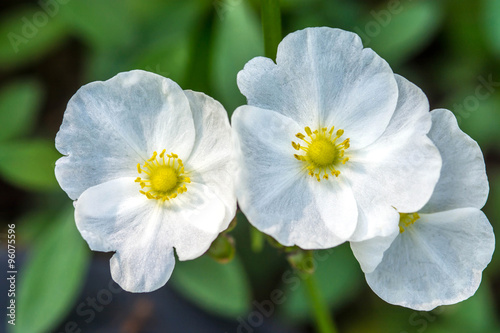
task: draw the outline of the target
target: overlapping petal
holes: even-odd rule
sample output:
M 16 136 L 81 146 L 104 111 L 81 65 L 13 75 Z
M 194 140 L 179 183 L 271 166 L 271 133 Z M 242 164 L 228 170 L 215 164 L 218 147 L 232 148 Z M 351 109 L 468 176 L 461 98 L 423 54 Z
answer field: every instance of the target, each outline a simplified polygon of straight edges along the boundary
M 221 200 L 203 184 L 190 184 L 188 190 L 164 205 L 155 200 L 148 199 L 139 192 L 138 184 L 134 182 L 134 178 L 119 178 L 87 189 L 80 197 L 75 205 L 75 218 L 78 228 L 92 250 L 103 251 L 117 251 L 111 261 L 112 277 L 126 290 L 136 292 L 152 291 L 164 285 L 168 279 L 175 263 L 172 249 L 175 247 L 180 260 L 184 260 L 196 258 L 205 252 L 219 233 L 225 213 L 225 207 Z
M 236 211 L 236 207 L 234 183 L 234 175 L 233 147 L 230 124 L 224 107 L 217 101 L 202 93 L 190 91 L 184 91 L 189 101 L 193 115 L 196 137 L 192 151 L 189 157 L 185 162 L 188 169 L 193 170 L 190 176 L 192 181 L 207 185 L 224 203 L 226 207 L 226 215 L 219 231 L 226 229 L 231 220 L 234 216 Z
M 373 272 L 365 275 L 368 283 L 377 295 L 389 303 L 421 310 L 429 311 L 437 306 L 456 303 L 466 299 L 473 295 L 479 286 L 481 279 L 481 273 L 490 261 L 494 248 L 494 236 L 492 228 L 484 214 L 476 208 L 463 208 L 432 214 L 421 214 L 419 219 L 404 232 L 400 234 L 385 253 L 382 261 Z
M 277 64 L 266 58 L 258 57 L 249 61 L 238 75 L 238 85 L 242 93 L 247 97 L 249 105 L 277 111 L 295 120 L 302 128 L 306 126 L 315 127 L 324 126 L 344 129 L 347 136 L 351 138 L 351 147 L 361 148 L 375 141 L 384 131 L 395 109 L 398 93 L 397 85 L 392 71 L 387 63 L 370 49 L 363 49 L 360 38 L 355 34 L 338 29 L 324 28 L 308 28 L 293 33 L 284 38 L 278 47 Z
M 340 181 L 332 180 L 329 184 L 319 183 L 304 172 L 302 162 L 293 158 L 294 150 L 291 145 L 294 136 L 300 129 L 299 125 L 289 118 L 278 113 L 250 106 L 243 106 L 236 110 L 232 118 L 232 122 L 236 145 L 235 149 L 237 156 L 236 188 L 240 207 L 252 224 L 260 230 L 272 236 L 284 245 L 291 246 L 296 244 L 304 248 L 326 248 L 338 245 L 346 240 L 354 230 L 357 218 L 356 204 L 348 186 Z
M 223 230 L 227 228 L 226 215 L 227 207 L 220 197 L 213 192 L 212 188 L 204 184 L 194 182 L 188 187 L 188 191 L 177 197 L 178 200 L 172 200 L 173 208 L 166 207 L 163 212 L 163 224 L 169 227 L 163 236 L 172 240 L 172 243 L 180 260 L 190 260 L 199 257 L 208 250 L 212 242 L 218 235 Z M 229 220 L 235 216 L 231 216 Z
M 105 82 L 93 82 L 81 87 L 68 103 L 63 122 L 56 138 L 56 148 L 65 156 L 57 161 L 55 173 L 60 185 L 72 199 L 77 199 L 80 194 L 88 188 L 109 180 L 134 175 L 137 163 L 141 163 L 150 157 L 155 150 L 174 151 L 182 157 L 189 156 L 195 140 L 193 118 L 188 100 L 180 87 L 173 81 L 149 72 L 136 70 L 119 74 Z
M 439 150 L 443 158 L 443 165 L 440 178 L 438 183 L 431 198 L 422 210 L 422 212 L 436 212 L 463 207 L 474 207 L 479 209 L 483 207 L 487 199 L 489 188 L 483 156 L 480 148 L 477 143 L 466 134 L 460 130 L 456 119 L 450 111 L 442 109 L 438 109 L 431 112 L 433 123 L 429 136 Z
M 350 239 L 357 242 L 377 237 L 386 237 L 398 229 L 399 216 L 396 210 L 400 212 L 414 212 L 423 207 L 429 199 L 438 180 L 442 161 L 438 150 L 426 135 L 431 126 L 431 116 L 429 112 L 429 105 L 426 97 L 420 89 L 402 77 L 396 76 L 399 88 L 399 96 L 396 110 L 387 129 L 378 140 L 366 148 L 352 152 L 345 174 L 351 185 L 359 207 L 360 215 L 357 230 Z
M 460 130 L 452 113 L 446 110 L 431 111 L 432 125 L 429 135 L 442 156 L 442 167 L 439 180 L 431 197 L 425 207 L 419 210 L 420 217 L 414 224 L 404 227 L 404 233 L 394 233 L 395 237 L 378 237 L 361 242 L 351 243 L 351 247 L 365 274 L 368 284 L 381 298 L 390 303 L 400 305 L 418 310 L 431 310 L 437 306 L 456 303 L 466 299 L 474 294 L 480 284 L 482 272 L 491 259 L 495 243 L 493 231 L 485 215 L 479 210 L 485 202 L 488 191 L 488 186 L 481 152 L 477 144 Z M 400 210 L 404 205 L 394 206 Z M 420 130 L 426 131 L 423 125 Z M 407 212 L 413 211 L 407 207 Z
M 359 263 L 362 270 L 365 274 L 373 272 L 383 259 L 384 253 L 391 245 L 400 232 L 398 228 L 394 229 L 392 233 L 387 236 L 382 236 L 374 237 L 368 240 L 360 242 L 350 242 L 350 246 L 352 250 L 355 257 Z

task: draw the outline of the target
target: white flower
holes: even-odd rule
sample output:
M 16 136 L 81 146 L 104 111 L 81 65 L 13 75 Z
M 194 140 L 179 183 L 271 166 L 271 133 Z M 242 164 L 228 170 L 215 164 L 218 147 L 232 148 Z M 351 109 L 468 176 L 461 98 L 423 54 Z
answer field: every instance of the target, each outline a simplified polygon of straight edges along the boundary
M 477 143 L 460 130 L 451 111 L 440 109 L 431 112 L 433 123 L 429 136 L 438 148 L 443 159 L 443 165 L 439 181 L 429 202 L 418 213 L 408 214 L 401 214 L 400 231 L 389 237 L 351 244 L 356 255 L 365 273 L 367 282 L 377 295 L 389 303 L 403 306 L 418 310 L 430 310 L 438 306 L 456 303 L 466 299 L 473 295 L 479 286 L 482 272 L 491 260 L 495 244 L 493 230 L 485 215 L 480 210 L 486 202 L 489 190 L 482 153 Z M 383 252 L 384 248 L 390 248 Z
M 231 132 L 226 112 L 218 102 L 201 93 L 181 89 L 175 82 L 152 73 L 137 70 L 119 74 L 105 82 L 93 82 L 82 87 L 69 101 L 60 130 L 56 138 L 56 148 L 65 156 L 57 161 L 55 173 L 60 185 L 75 202 L 75 216 L 77 227 L 93 251 L 116 251 L 110 261 L 112 277 L 123 289 L 134 292 L 145 292 L 157 289 L 164 285 L 171 275 L 175 262 L 173 247 L 180 260 L 189 260 L 202 255 L 221 231 L 225 230 L 235 214 L 236 206 L 232 177 L 232 157 Z
M 392 206 L 400 207 L 401 211 L 411 212 L 420 208 L 427 202 L 438 179 L 441 162 L 438 150 L 426 136 L 431 124 L 428 101 L 420 89 L 393 73 L 388 64 L 370 49 L 363 49 L 360 38 L 355 34 L 332 28 L 310 28 L 288 35 L 279 45 L 276 64 L 270 59 L 258 57 L 250 61 L 238 75 L 238 85 L 250 105 L 238 108 L 232 117 L 237 159 L 237 196 L 242 210 L 254 226 L 288 246 L 297 245 L 306 249 L 329 248 L 348 240 L 364 240 L 379 236 L 386 236 L 398 230 L 399 215 Z

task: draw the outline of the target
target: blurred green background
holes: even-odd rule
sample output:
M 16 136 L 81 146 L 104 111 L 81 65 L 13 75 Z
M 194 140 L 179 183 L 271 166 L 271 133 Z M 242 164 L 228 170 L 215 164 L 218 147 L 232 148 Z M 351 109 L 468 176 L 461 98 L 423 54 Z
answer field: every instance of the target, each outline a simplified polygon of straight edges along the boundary
M 60 156 L 54 147 L 54 140 L 67 102 L 81 85 L 96 80 L 105 80 L 122 71 L 144 69 L 173 79 L 184 88 L 203 92 L 221 101 L 229 113 L 246 102 L 236 86 L 236 74 L 248 60 L 263 53 L 263 41 L 260 23 L 260 3 L 256 0 L 40 0 L 2 0 L 0 4 L 0 214 L 2 251 L 5 247 L 7 223 L 16 223 L 18 255 L 22 260 L 17 281 L 17 324 L 13 332 L 53 332 L 74 314 L 77 304 L 86 298 L 83 287 L 97 279 L 89 268 L 97 262 L 107 262 L 111 254 L 92 254 L 74 226 L 72 202 L 59 187 L 53 173 L 55 160 Z M 488 202 L 484 210 L 496 230 L 500 225 L 500 0 L 400 0 L 282 0 L 283 35 L 310 26 L 338 27 L 361 34 L 366 46 L 372 48 L 388 61 L 394 70 L 420 86 L 429 97 L 432 108 L 448 108 L 455 112 L 462 129 L 478 141 L 484 152 L 491 189 Z M 167 286 L 203 312 L 215 318 L 236 324 L 250 320 L 257 303 L 269 300 L 274 290 L 284 290 L 283 304 L 276 304 L 267 320 L 294 332 L 314 332 L 310 314 L 300 278 L 288 268 L 284 255 L 267 245 L 255 253 L 259 245 L 244 217 L 238 213 L 238 226 L 231 234 L 236 238 L 237 256 L 229 265 L 219 265 L 209 258 L 178 264 Z M 500 260 L 497 252 L 483 275 L 483 281 L 477 294 L 467 301 L 425 313 L 386 304 L 371 292 L 347 245 L 320 255 L 317 261 L 317 279 L 341 332 L 441 333 L 446 332 L 500 332 Z M 118 324 L 124 319 L 103 311 L 96 315 Z M 145 327 L 132 331 L 123 329 L 116 332 L 153 332 Z M 82 332 L 91 332 L 83 323 Z

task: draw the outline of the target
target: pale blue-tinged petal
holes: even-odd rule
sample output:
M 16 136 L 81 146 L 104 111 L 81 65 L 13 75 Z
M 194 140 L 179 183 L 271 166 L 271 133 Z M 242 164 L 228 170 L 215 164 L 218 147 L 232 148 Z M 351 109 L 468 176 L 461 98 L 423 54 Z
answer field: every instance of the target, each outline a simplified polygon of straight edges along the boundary
M 357 218 L 356 204 L 349 188 L 345 183 L 332 179 L 318 183 L 316 179 L 307 175 L 303 162 L 295 159 L 293 155 L 297 152 L 291 144 L 300 128 L 295 121 L 279 113 L 250 106 L 243 106 L 236 110 L 232 118 L 237 167 L 236 178 L 236 189 L 240 207 L 252 224 L 261 231 L 275 237 L 281 244 L 289 246 L 296 245 L 308 249 L 333 247 L 345 241 L 354 231 Z
M 443 160 L 443 165 L 440 178 L 429 201 L 421 211 L 431 213 L 463 207 L 474 207 L 479 209 L 483 207 L 488 197 L 489 189 L 484 160 L 481 150 L 477 143 L 466 134 L 460 130 L 456 119 L 452 112 L 444 109 L 438 109 L 431 112 L 433 124 L 429 134 L 429 136 L 441 153 Z
M 218 235 L 225 217 L 225 207 L 221 200 L 203 184 L 189 183 L 186 192 L 163 204 L 159 201 L 148 199 L 143 194 L 139 193 L 140 187 L 132 178 L 119 178 L 87 189 L 75 203 L 75 220 L 78 228 L 92 250 L 103 251 L 117 251 L 111 260 L 111 270 L 113 278 L 126 290 L 136 292 L 154 291 L 164 285 L 170 276 L 175 263 L 173 249 L 175 247 L 180 260 L 193 259 L 203 254 Z
M 413 225 L 406 227 L 404 232 L 400 234 L 385 253 L 382 261 L 373 272 L 365 275 L 368 283 L 374 292 L 385 301 L 392 304 L 399 305 L 417 310 L 428 311 L 438 306 L 457 303 L 468 298 L 474 294 L 480 284 L 482 272 L 491 260 L 495 245 L 495 240 L 492 228 L 485 215 L 479 210 L 475 208 L 462 208 L 431 214 L 420 214 L 420 218 Z
M 122 177 L 131 177 L 137 174 L 136 167 L 138 163 L 142 163 L 152 155 L 155 150 L 159 152 L 165 149 L 169 152 L 174 152 L 182 158 L 189 156 L 194 142 L 194 125 L 188 100 L 180 87 L 171 80 L 149 72 L 136 70 L 122 73 L 104 82 L 93 82 L 81 87 L 69 102 L 65 112 L 63 122 L 56 138 L 56 148 L 65 156 L 57 161 L 55 172 L 60 185 L 72 199 L 76 199 L 88 188 L 110 180 Z
M 146 230 L 152 233 L 144 233 L 142 237 L 130 242 L 115 253 L 110 260 L 111 275 L 114 281 L 119 284 L 122 289 L 131 292 L 149 292 L 154 291 L 162 287 L 169 279 L 173 271 L 175 264 L 175 260 L 173 248 L 164 246 L 154 233 L 154 230 Z
M 396 110 L 387 129 L 377 141 L 364 149 L 356 150 L 349 148 L 346 152 L 350 159 L 345 166 L 346 170 L 345 175 L 352 187 L 360 212 L 357 230 L 351 238 L 352 241 L 361 241 L 377 237 L 385 237 L 397 230 L 399 216 L 396 210 L 400 212 L 415 212 L 424 206 L 431 196 L 439 177 L 442 161 L 438 150 L 426 135 L 431 126 L 431 118 L 428 101 L 423 92 L 413 84 L 400 76 L 396 76 L 399 88 L 399 98 Z
M 396 106 L 398 91 L 394 75 L 388 64 L 371 49 L 363 49 L 361 40 L 356 34 L 338 29 L 323 28 L 309 28 L 292 33 L 285 37 L 279 45 L 277 55 L 277 65 L 267 58 L 259 57 L 250 60 L 238 75 L 237 80 L 240 90 L 247 98 L 248 104 L 276 111 L 295 120 L 302 127 L 309 126 L 313 128 L 334 126 L 345 130 L 346 136 L 351 138 L 351 147 L 360 148 L 373 142 L 384 132 Z
M 373 272 L 383 259 L 384 252 L 389 248 L 394 240 L 400 233 L 399 228 L 400 227 L 396 227 L 390 235 L 384 237 L 382 236 L 374 237 L 370 239 L 364 241 L 358 242 L 349 242 L 354 255 L 360 265 L 362 270 L 365 274 Z
M 188 159 L 184 161 L 187 169 L 189 169 L 191 181 L 205 184 L 216 195 L 220 198 L 225 205 L 226 209 L 226 215 L 220 231 L 226 229 L 230 222 L 234 218 L 236 211 L 236 196 L 234 186 L 234 172 L 233 147 L 231 129 L 227 113 L 222 105 L 217 101 L 202 93 L 190 91 L 184 91 L 190 103 L 193 116 L 196 135 L 194 145 L 191 153 Z

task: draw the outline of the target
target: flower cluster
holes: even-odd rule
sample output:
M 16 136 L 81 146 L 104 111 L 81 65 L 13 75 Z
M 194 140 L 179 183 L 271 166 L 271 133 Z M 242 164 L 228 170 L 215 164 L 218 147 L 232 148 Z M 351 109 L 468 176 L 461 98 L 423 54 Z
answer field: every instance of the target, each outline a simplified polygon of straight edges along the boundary
M 112 277 L 126 290 L 144 292 L 159 288 L 168 280 L 175 263 L 173 248 L 180 260 L 193 259 L 203 254 L 220 232 L 226 229 L 236 210 L 236 200 L 251 224 L 284 245 L 310 249 L 326 249 L 349 241 L 371 288 L 387 302 L 421 310 L 429 310 L 439 305 L 459 302 L 474 294 L 494 250 L 494 235 L 488 220 L 480 210 L 488 197 L 488 185 L 483 157 L 477 144 L 459 129 L 453 114 L 446 110 L 430 110 L 426 96 L 417 86 L 393 72 L 388 64 L 371 49 L 364 48 L 358 35 L 339 29 L 310 28 L 287 35 L 279 45 L 276 62 L 262 56 L 250 60 L 238 75 L 237 84 L 249 103 L 233 112 L 230 127 L 224 107 L 202 93 L 183 91 L 173 81 L 142 71 L 122 73 L 105 82 L 95 82 L 82 87 L 69 102 L 56 143 L 58 150 L 65 155 L 56 163 L 56 176 L 61 186 L 75 202 L 75 217 L 78 228 L 92 250 L 116 252 L 111 260 Z

